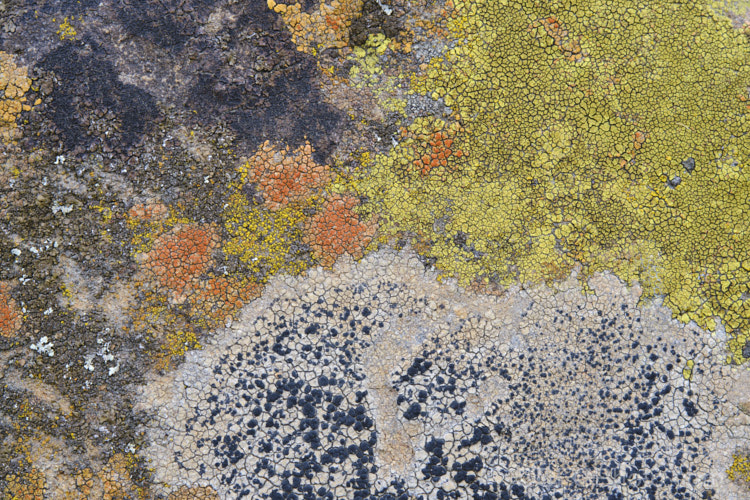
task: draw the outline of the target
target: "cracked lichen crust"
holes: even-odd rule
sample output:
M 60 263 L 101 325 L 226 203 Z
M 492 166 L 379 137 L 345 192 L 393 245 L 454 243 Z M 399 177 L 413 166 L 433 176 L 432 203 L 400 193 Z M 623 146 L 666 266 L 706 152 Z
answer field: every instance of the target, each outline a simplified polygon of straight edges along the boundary
M 27 77 L 27 68 L 17 65 L 14 59 L 10 54 L 0 51 L 0 145 L 13 139 L 17 138 L 16 121 L 21 112 L 30 110 L 31 106 L 27 104 L 24 95 L 29 89 L 31 85 L 31 79 Z
M 217 333 L 203 350 L 187 353 L 185 363 L 175 371 L 142 387 L 139 408 L 150 413 L 145 454 L 151 460 L 157 487 L 210 486 L 223 498 L 447 498 L 707 498 L 720 493 L 722 499 L 741 498 L 741 490 L 726 477 L 735 453 L 750 436 L 748 417 L 740 410 L 750 378 L 745 368 L 723 364 L 726 353 L 722 339 L 671 319 L 670 310 L 659 304 L 640 304 L 640 286 L 629 287 L 610 274 L 594 274 L 584 294 L 575 275 L 556 287 L 512 288 L 500 296 L 472 294 L 450 281 L 440 283 L 409 250 L 373 252 L 358 263 L 343 257 L 330 272 L 315 267 L 305 276 L 272 278 L 262 296 L 248 305 L 231 327 Z M 690 378 L 683 374 L 690 360 Z
M 455 45 L 431 61 L 422 73 L 414 76 L 412 90 L 448 105 L 461 132 L 452 137 L 450 150 L 466 153 L 430 159 L 429 152 L 416 152 L 409 141 L 401 141 L 387 154 L 379 155 L 359 186 L 372 211 L 381 215 L 381 230 L 392 238 L 408 234 L 425 246 L 419 250 L 446 274 L 467 283 L 477 279 L 503 283 L 551 281 L 565 277 L 578 262 L 586 275 L 609 269 L 627 282 L 640 281 L 646 296 L 662 295 L 675 316 L 711 330 L 718 315 L 734 340 L 730 358 L 739 364 L 748 359 L 741 354 L 750 326 L 750 243 L 747 213 L 749 185 L 748 95 L 750 72 L 748 40 L 705 2 L 646 2 L 598 0 L 561 1 L 456 0 L 455 15 L 450 24 Z M 408 128 L 411 136 L 432 132 L 416 119 Z

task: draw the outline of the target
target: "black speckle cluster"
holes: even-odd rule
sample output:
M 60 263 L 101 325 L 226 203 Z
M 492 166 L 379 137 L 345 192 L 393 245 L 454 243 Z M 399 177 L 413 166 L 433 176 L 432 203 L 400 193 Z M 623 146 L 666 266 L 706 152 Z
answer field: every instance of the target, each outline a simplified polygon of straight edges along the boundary
M 225 337 L 188 361 L 164 392 L 149 397 L 168 408 L 184 405 L 177 429 L 156 418 L 150 433 L 157 476 L 211 486 L 229 498 L 312 499 L 316 498 L 531 499 L 715 498 L 712 450 L 723 437 L 714 431 L 727 408 L 720 388 L 711 384 L 711 349 L 701 343 L 701 333 L 671 321 L 662 308 L 637 309 L 637 295 L 614 278 L 599 278 L 596 295 L 584 295 L 575 285 L 566 291 L 516 291 L 502 299 L 471 296 L 430 279 L 408 257 L 376 254 L 356 266 L 270 285 L 268 292 Z M 382 266 L 385 257 L 393 259 L 388 270 Z

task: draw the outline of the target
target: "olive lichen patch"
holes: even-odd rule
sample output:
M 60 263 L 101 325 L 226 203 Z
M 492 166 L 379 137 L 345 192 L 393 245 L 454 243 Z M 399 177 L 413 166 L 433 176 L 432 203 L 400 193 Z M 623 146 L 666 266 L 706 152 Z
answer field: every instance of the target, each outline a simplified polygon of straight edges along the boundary
M 248 305 L 231 327 L 216 334 L 203 350 L 187 353 L 185 363 L 171 374 L 142 386 L 139 408 L 148 412 L 146 456 L 151 460 L 157 484 L 212 488 L 223 498 L 373 498 L 413 497 L 436 498 L 635 498 L 643 494 L 656 498 L 704 498 L 721 491 L 722 498 L 741 498 L 741 489 L 726 476 L 737 451 L 750 436 L 749 418 L 738 409 L 750 378 L 745 368 L 724 364 L 725 348 L 722 339 L 671 319 L 671 312 L 660 303 L 639 304 L 640 285 L 628 286 L 610 274 L 594 274 L 585 294 L 574 275 L 557 287 L 511 288 L 499 296 L 470 294 L 450 281 L 441 283 L 408 251 L 376 251 L 357 263 L 342 257 L 330 272 L 316 267 L 305 276 L 271 278 L 262 296 Z M 694 361 L 690 380 L 682 376 L 687 359 Z
M 29 89 L 32 81 L 27 75 L 27 68 L 17 64 L 10 54 L 0 51 L 0 143 L 9 141 L 17 138 L 16 120 L 22 111 L 27 111 L 31 109 L 24 96 Z

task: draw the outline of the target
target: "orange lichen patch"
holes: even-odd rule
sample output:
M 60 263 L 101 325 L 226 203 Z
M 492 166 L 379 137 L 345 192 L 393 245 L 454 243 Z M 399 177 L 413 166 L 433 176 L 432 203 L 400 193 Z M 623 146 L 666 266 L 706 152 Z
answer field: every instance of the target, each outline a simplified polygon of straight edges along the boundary
M 161 220 L 165 218 L 169 215 L 169 210 L 163 203 L 140 203 L 130 208 L 127 213 L 128 218 L 137 220 L 143 222 L 157 220 Z
M 199 338 L 204 331 L 224 326 L 247 302 L 260 295 L 261 286 L 246 277 L 216 275 L 208 270 L 214 262 L 213 252 L 219 248 L 220 241 L 214 226 L 189 223 L 181 223 L 156 239 L 151 250 L 137 256 L 141 266 L 141 275 L 136 285 L 143 293 L 137 305 L 128 311 L 133 330 L 154 343 L 153 356 L 158 369 L 166 369 L 189 350 L 200 348 Z
M 31 85 L 31 79 L 27 77 L 27 68 L 16 65 L 12 56 L 0 50 L 0 140 L 9 141 L 16 138 L 16 119 L 21 112 L 32 109 L 26 102 L 24 95 L 29 89 Z
M 100 476 L 103 486 L 103 496 L 104 500 L 121 500 L 142 498 L 133 482 L 128 468 L 129 462 L 128 458 L 122 453 L 118 453 L 112 456 L 101 472 Z
M 580 41 L 580 37 L 575 38 L 570 36 L 569 32 L 561 26 L 560 21 L 554 17 L 548 17 L 537 20 L 528 27 L 528 31 L 533 31 L 541 27 L 547 35 L 553 39 L 554 43 L 566 58 L 574 62 L 580 61 L 584 55 L 581 48 Z
M 168 500 L 217 500 L 220 498 L 213 488 L 209 487 L 191 487 L 183 486 L 175 491 L 171 492 L 167 499 Z
M 331 48 L 342 48 L 347 46 L 349 41 L 349 28 L 352 24 L 352 20 L 360 14 L 363 4 L 363 0 L 334 0 L 329 3 L 321 2 L 317 9 L 310 13 L 305 12 L 299 2 L 292 4 L 277 3 L 273 0 L 267 0 L 268 7 L 275 12 L 280 14 L 292 35 L 292 40 L 299 51 L 312 54 Z
M 43 474 L 33 466 L 28 473 L 18 475 L 11 474 L 5 478 L 6 486 L 3 496 L 5 500 L 44 500 L 47 488 L 46 481 Z
M 280 149 L 266 141 L 241 170 L 246 170 L 249 181 L 256 184 L 258 193 L 263 197 L 265 206 L 271 210 L 279 210 L 293 202 L 305 200 L 330 180 L 331 175 L 327 165 L 318 165 L 312 158 L 313 149 L 309 142 L 293 151 L 288 148 Z
M 7 282 L 0 282 L 0 336 L 7 337 L 11 337 L 17 334 L 21 329 L 23 317 L 21 312 L 15 300 L 10 297 L 11 283 Z
M 461 157 L 464 153 L 460 150 L 456 150 L 455 152 L 451 149 L 453 145 L 453 139 L 449 137 L 447 132 L 440 131 L 433 134 L 429 142 L 429 151 L 425 153 L 422 157 L 414 161 L 414 165 L 423 176 L 429 174 L 432 169 L 440 166 L 444 167 L 448 167 L 448 160 L 454 153 L 456 157 Z
M 431 127 L 423 126 L 414 126 L 409 129 L 403 127 L 400 134 L 404 140 L 402 144 L 411 150 L 410 156 L 414 158 L 409 169 L 424 177 L 432 173 L 439 166 L 443 172 L 452 170 L 450 158 L 461 158 L 465 153 L 454 144 L 456 134 L 464 131 L 456 121 L 450 124 L 437 120 Z M 431 129 L 430 133 L 426 131 Z
M 242 280 L 238 278 L 220 276 L 204 280 L 200 280 L 194 287 L 188 300 L 191 306 L 191 314 L 198 325 L 208 328 L 223 326 L 229 318 L 233 316 L 241 307 L 251 300 L 259 296 L 261 292 L 261 286 L 248 280 Z
M 365 249 L 376 233 L 377 225 L 374 221 L 363 222 L 353 210 L 360 202 L 355 196 L 347 194 L 343 195 L 337 194 L 326 200 L 321 209 L 307 221 L 304 236 L 306 242 L 312 247 L 315 256 L 323 266 L 331 266 L 338 257 L 344 254 L 348 254 L 357 259 L 362 257 Z
M 199 276 L 207 270 L 211 261 L 211 254 L 219 247 L 220 241 L 214 227 L 205 225 L 190 224 L 176 226 L 167 233 L 157 238 L 151 250 L 140 257 L 141 268 L 148 280 L 153 282 L 163 290 L 168 292 L 171 300 L 177 303 L 184 302 L 186 293 L 191 281 Z
M 90 468 L 86 468 L 79 471 L 78 472 L 75 477 L 75 483 L 77 491 L 81 496 L 81 498 L 90 498 L 92 494 L 92 490 L 95 484 L 95 478 L 94 474 Z

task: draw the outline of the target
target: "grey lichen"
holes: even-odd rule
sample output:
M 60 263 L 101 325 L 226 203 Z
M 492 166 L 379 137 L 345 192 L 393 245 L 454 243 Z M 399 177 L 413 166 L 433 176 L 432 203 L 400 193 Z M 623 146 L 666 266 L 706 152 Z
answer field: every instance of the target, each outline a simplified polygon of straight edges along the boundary
M 593 276 L 586 294 L 574 276 L 557 288 L 513 288 L 500 297 L 469 293 L 451 282 L 441 283 L 409 252 L 380 251 L 358 262 L 340 261 L 332 272 L 316 269 L 304 277 L 272 279 L 262 297 L 248 305 L 235 325 L 219 333 L 204 350 L 191 352 L 179 371 L 143 386 L 140 407 L 153 415 L 146 430 L 156 481 L 173 486 L 211 486 L 224 498 L 396 498 L 679 498 L 704 498 L 718 492 L 728 500 L 742 495 L 725 477 L 734 449 L 750 436 L 747 416 L 738 409 L 750 378 L 746 369 L 725 365 L 723 341 L 693 326 L 675 322 L 667 309 L 657 304 L 639 305 L 640 291 L 607 274 Z M 694 364 L 691 378 L 683 378 L 683 368 L 689 359 Z

